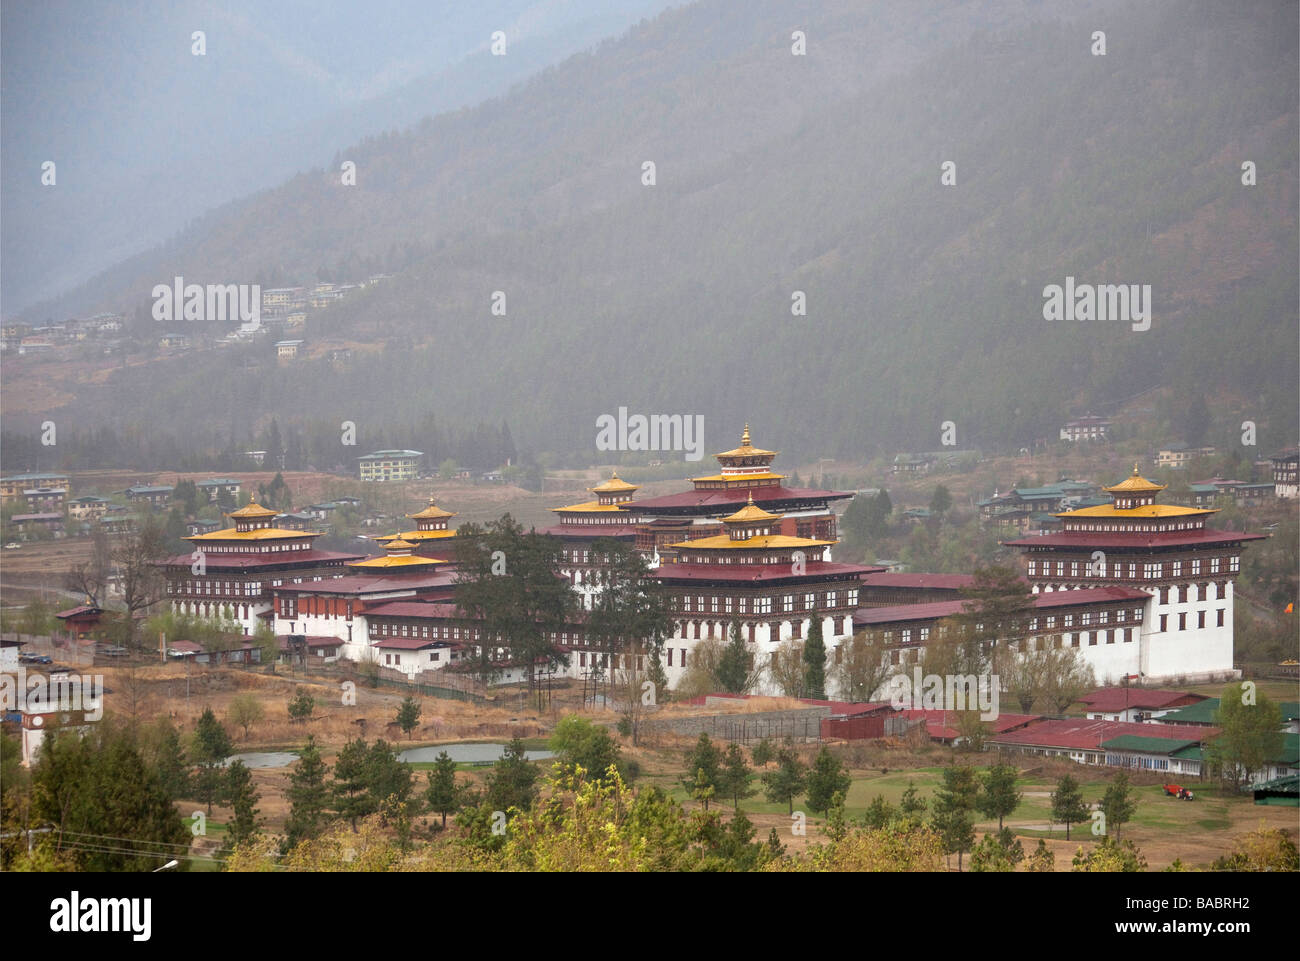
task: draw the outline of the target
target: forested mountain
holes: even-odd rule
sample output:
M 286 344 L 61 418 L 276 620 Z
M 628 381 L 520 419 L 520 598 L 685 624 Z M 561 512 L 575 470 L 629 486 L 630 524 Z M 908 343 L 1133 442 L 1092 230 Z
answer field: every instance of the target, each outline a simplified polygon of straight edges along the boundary
M 209 435 L 276 414 L 281 423 L 335 425 L 348 419 L 404 447 L 401 430 L 434 414 L 444 423 L 508 422 L 520 449 L 596 460 L 596 417 L 618 411 L 704 415 L 706 453 L 733 446 L 744 420 L 756 425 L 755 442 L 799 454 L 854 455 L 893 448 L 938 449 L 941 421 L 956 422 L 958 447 L 999 447 L 1051 436 L 1070 414 L 1102 409 L 1155 385 L 1187 384 L 1248 399 L 1278 446 L 1297 430 L 1297 5 L 1288 2 L 1009 3 L 813 0 L 805 3 L 704 1 L 672 11 L 541 74 L 508 96 L 339 151 L 357 163 L 357 186 L 341 187 L 336 168 L 311 173 L 202 219 L 173 242 L 101 277 L 102 302 L 146 316 L 150 288 L 179 274 L 194 283 L 289 282 L 378 264 L 397 276 L 311 319 L 308 340 L 366 345 L 342 368 L 317 359 L 286 367 L 248 366 L 237 350 L 125 368 L 69 403 L 79 422 Z M 1043 289 L 1070 276 L 1081 284 L 1151 284 L 1151 329 L 1120 320 L 1045 321 Z M 791 56 L 791 32 L 806 32 L 807 56 Z M 956 163 L 956 186 L 940 185 L 942 162 Z M 807 316 L 791 315 L 794 290 L 806 292 Z M 1258 185 L 1242 186 L 1242 162 L 1256 164 Z M 490 313 L 493 291 L 506 292 L 506 316 Z M 642 162 L 656 163 L 656 185 L 642 186 Z M 1094 30 L 1106 31 L 1106 55 L 1092 55 Z

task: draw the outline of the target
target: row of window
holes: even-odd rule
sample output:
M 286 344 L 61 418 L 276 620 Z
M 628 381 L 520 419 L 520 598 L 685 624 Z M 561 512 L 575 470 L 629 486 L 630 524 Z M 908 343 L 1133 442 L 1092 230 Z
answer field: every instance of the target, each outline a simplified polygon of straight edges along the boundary
M 730 614 L 734 613 L 763 615 L 772 613 L 775 600 L 771 595 L 750 596 L 692 595 L 676 596 L 672 598 L 672 608 L 688 613 Z M 819 605 L 817 592 L 807 592 L 800 595 L 788 594 L 780 596 L 780 609 L 782 613 L 821 609 L 834 610 L 842 607 L 857 608 L 859 592 L 857 587 L 843 591 L 833 590 L 825 592 Z
M 1027 575 L 1053 577 L 1053 562 L 1055 566 L 1054 576 L 1075 578 L 1088 577 L 1114 579 L 1138 579 L 1138 563 L 1131 561 L 1125 564 L 1116 560 L 1109 565 L 1109 575 L 1104 561 L 1076 560 L 1069 561 L 1059 560 L 1055 561 L 1030 559 L 1027 563 Z M 1199 576 L 1203 573 L 1215 574 L 1227 572 L 1240 572 L 1240 556 L 1233 555 L 1228 557 L 1194 558 L 1186 561 L 1148 562 L 1142 564 L 1142 578 L 1147 580 L 1162 579 L 1166 577 Z
M 242 582 L 238 581 L 214 580 L 204 579 L 175 582 L 169 581 L 167 585 L 167 593 L 171 595 L 205 597 L 215 596 L 256 597 L 262 594 L 262 583 L 258 581 Z

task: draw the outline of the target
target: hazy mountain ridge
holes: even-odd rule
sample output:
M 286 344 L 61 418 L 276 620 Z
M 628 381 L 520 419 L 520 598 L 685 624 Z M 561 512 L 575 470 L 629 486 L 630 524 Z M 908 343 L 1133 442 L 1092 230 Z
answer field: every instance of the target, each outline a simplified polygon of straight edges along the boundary
M 226 283 L 275 268 L 300 277 L 353 253 L 377 258 L 408 249 L 401 276 L 310 321 L 311 340 L 386 341 L 390 348 L 339 371 L 313 360 L 276 373 L 232 371 L 228 354 L 122 372 L 81 399 L 125 424 L 159 403 L 182 424 L 233 425 L 275 412 L 285 421 L 383 424 L 388 436 L 431 410 L 450 420 L 508 419 L 523 448 L 592 451 L 595 417 L 621 407 L 706 415 L 706 447 L 728 446 L 743 419 L 763 424 L 760 443 L 806 446 L 811 425 L 825 453 L 937 445 L 940 421 L 957 420 L 960 446 L 1019 444 L 1054 433 L 1060 419 L 1177 378 L 1260 398 L 1258 418 L 1280 439 L 1295 431 L 1296 369 L 1294 7 L 1260 5 L 1247 12 L 1189 3 L 1156 3 L 1134 11 L 1104 3 L 1071 7 L 1071 23 L 1012 23 L 1043 5 L 873 5 L 809 3 L 802 18 L 776 3 L 748 5 L 742 29 L 728 4 L 705 3 L 667 13 L 624 38 L 551 69 L 507 97 L 357 146 L 358 187 L 342 188 L 332 172 L 304 176 L 206 219 L 155 257 L 139 257 L 116 282 L 144 297 L 159 277 Z M 1136 334 L 1122 322 L 1048 323 L 1042 319 L 1042 288 L 1070 276 L 1086 282 L 1153 285 L 1153 330 Z M 1088 54 L 1089 34 L 1100 17 L 1109 35 L 1105 59 Z M 808 30 L 809 57 L 789 56 L 791 24 Z M 1240 186 L 1240 160 L 1258 163 L 1259 187 Z M 508 317 L 489 316 L 491 291 L 507 291 Z M 957 162 L 957 187 L 939 187 L 940 162 Z M 807 291 L 809 316 L 790 316 L 794 289 Z M 640 186 L 640 163 L 655 160 L 659 184 Z M 864 42 L 891 52 L 889 64 L 862 54 Z

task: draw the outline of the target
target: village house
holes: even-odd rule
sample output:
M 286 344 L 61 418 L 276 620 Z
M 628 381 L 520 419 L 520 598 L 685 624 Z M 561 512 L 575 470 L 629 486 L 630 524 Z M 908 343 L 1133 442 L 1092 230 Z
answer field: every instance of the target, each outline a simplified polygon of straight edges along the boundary
M 1070 442 L 1103 441 L 1108 439 L 1109 431 L 1112 425 L 1110 420 L 1089 414 L 1083 417 L 1068 421 L 1060 430 L 1059 438 Z
M 1275 496 L 1279 498 L 1294 499 L 1300 497 L 1300 448 L 1293 447 L 1274 454 L 1270 459 Z

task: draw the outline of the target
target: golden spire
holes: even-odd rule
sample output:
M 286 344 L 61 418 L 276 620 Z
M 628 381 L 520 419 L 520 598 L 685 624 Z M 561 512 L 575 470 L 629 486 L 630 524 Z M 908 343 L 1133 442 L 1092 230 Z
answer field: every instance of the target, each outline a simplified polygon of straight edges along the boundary
M 746 447 L 751 446 L 751 442 L 750 429 L 748 423 L 746 423 L 742 435 L 742 447 Z

